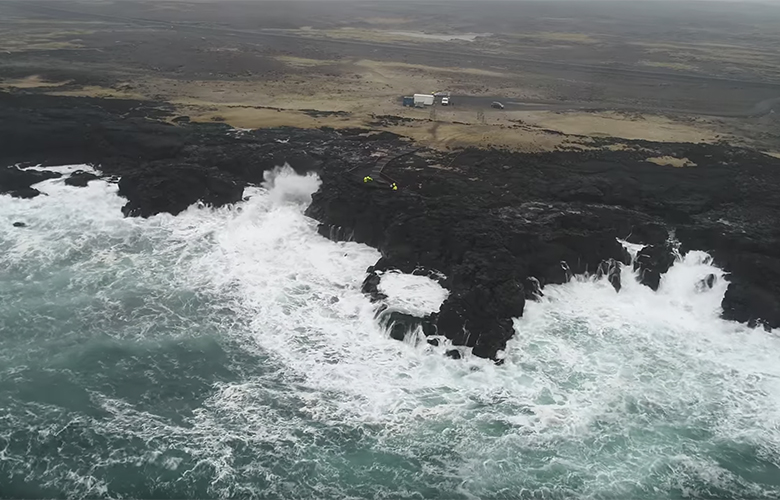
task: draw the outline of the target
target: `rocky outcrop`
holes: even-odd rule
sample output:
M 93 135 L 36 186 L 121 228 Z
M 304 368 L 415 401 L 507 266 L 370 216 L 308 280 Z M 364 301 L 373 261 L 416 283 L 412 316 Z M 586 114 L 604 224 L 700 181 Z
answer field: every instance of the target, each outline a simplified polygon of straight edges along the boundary
M 723 255 L 722 261 L 724 268 L 729 271 L 728 278 L 730 282 L 723 301 L 723 314 L 724 318 L 746 323 L 752 326 L 761 325 L 767 328 L 780 328 L 780 281 L 780 263 L 776 257 L 748 251 L 728 254 L 721 249 L 715 251 L 716 255 Z
M 598 278 L 606 278 L 613 287 L 617 293 L 622 289 L 621 274 L 622 263 L 617 261 L 614 259 L 608 259 L 603 261 L 602 261 L 597 270 L 596 274 Z
M 737 155 L 734 149 L 709 146 L 662 145 L 672 150 L 685 148 L 685 157 L 697 156 L 697 169 L 651 166 L 632 152 L 555 153 L 536 155 L 474 150 L 431 158 L 410 157 L 388 167 L 388 172 L 402 186 L 399 191 L 366 189 L 349 173 L 325 164 L 322 185 L 307 213 L 322 222 L 321 234 L 334 238 L 332 227 L 382 251 L 379 267 L 410 272 L 419 266 L 439 270 L 448 277 L 443 283 L 451 292 L 438 314 L 431 316 L 437 334 L 447 336 L 453 344 L 472 347 L 475 355 L 496 359 L 514 332 L 511 319 L 522 315 L 525 301 L 540 298 L 546 284 L 567 282 L 573 275 L 587 273 L 606 277 L 618 293 L 621 289 L 620 268 L 631 261 L 618 239 L 645 245 L 635 261 L 642 283 L 655 290 L 677 256 L 670 235 L 682 242 L 680 250 L 700 249 L 713 252 L 716 263 L 731 272 L 732 283 L 723 303 L 725 318 L 774 326 L 780 318 L 777 308 L 780 291 L 773 288 L 780 280 L 775 249 L 779 241 L 778 196 L 766 186 L 780 187 L 780 171 L 774 161 L 756 154 L 729 163 L 712 159 Z M 750 199 L 758 178 L 763 184 L 761 199 Z M 767 222 L 760 228 L 747 220 L 749 211 Z M 760 267 L 765 277 L 758 276 L 758 257 L 747 251 L 750 247 L 766 260 Z M 724 222 L 724 210 L 742 223 L 729 225 Z M 434 163 L 452 166 L 445 171 L 427 166 Z M 703 230 L 715 222 L 716 232 Z
M 21 169 L 16 166 L 0 166 L 0 194 L 8 194 L 15 197 L 22 198 L 32 198 L 39 195 L 41 192 L 31 186 L 35 184 L 48 179 L 61 177 L 61 174 L 54 172 L 29 169 Z
M 237 181 L 231 176 L 214 169 L 203 168 L 197 165 L 177 165 L 163 169 L 151 167 L 133 172 L 121 177 L 119 184 L 119 193 L 130 201 L 121 209 L 125 215 L 147 217 L 164 211 L 176 215 L 198 201 L 214 206 L 220 206 L 242 200 L 244 183 Z
M 635 270 L 639 270 L 639 279 L 642 284 L 647 286 L 654 290 L 658 290 L 662 273 L 666 273 L 673 264 L 675 260 L 674 250 L 669 242 L 664 244 L 648 245 L 641 249 L 638 253 L 635 260 L 634 265 Z
M 621 288 L 619 268 L 631 261 L 618 239 L 645 245 L 636 262 L 645 284 L 656 289 L 675 257 L 669 234 L 679 242 L 679 251 L 706 250 L 727 273 L 730 284 L 723 302 L 724 318 L 773 327 L 780 326 L 780 161 L 756 152 L 720 145 L 630 143 L 620 151 L 604 150 L 528 154 L 472 149 L 449 153 L 423 149 L 389 163 L 386 169 L 401 189 L 366 189 L 358 172 L 377 163 L 377 155 L 393 156 L 411 148 L 407 141 L 390 133 L 368 134 L 366 130 L 307 130 L 280 128 L 238 133 L 221 124 L 197 125 L 181 120 L 178 126 L 144 119 L 165 109 L 159 103 L 0 94 L 5 119 L 0 122 L 0 167 L 26 161 L 48 164 L 91 163 L 108 179 L 118 179 L 120 194 L 128 199 L 123 211 L 127 216 L 147 216 L 162 212 L 177 214 L 196 201 L 217 206 L 241 200 L 245 185 L 263 182 L 263 172 L 287 162 L 299 172 L 318 171 L 323 182 L 307 213 L 320 222 L 319 233 L 332 239 L 352 239 L 378 248 L 383 256 L 369 271 L 363 291 L 380 304 L 379 271 L 430 272 L 451 292 L 438 313 L 418 319 L 383 310 L 378 313 L 396 338 L 406 337 L 404 331 L 421 326 L 425 335 L 446 337 L 457 346 L 469 346 L 477 356 L 496 359 L 513 333 L 512 318 L 523 315 L 525 301 L 542 298 L 546 284 L 566 282 L 578 273 L 606 276 L 618 294 Z M 0 171 L 0 190 L 20 196 L 35 196 L 34 183 L 51 174 L 11 168 Z M 647 163 L 648 149 L 660 155 L 688 158 L 697 167 L 676 168 Z M 72 177 L 79 186 L 89 181 L 86 176 Z
M 417 329 L 418 327 L 422 329 L 424 335 L 429 336 L 436 335 L 435 315 L 428 315 L 422 318 L 397 311 L 390 311 L 384 303 L 377 311 L 376 315 L 379 320 L 380 325 L 387 329 L 390 337 L 396 340 L 403 341 L 409 333 Z
M 727 214 L 722 213 L 699 225 L 690 225 L 676 230 L 681 243 L 681 251 L 699 249 L 708 250 L 717 265 L 726 271 L 729 284 L 722 305 L 724 318 L 746 323 L 752 326 L 762 325 L 767 328 L 780 328 L 780 229 L 778 219 L 780 212 L 780 203 L 777 192 L 763 192 L 755 185 L 756 193 L 745 200 L 745 207 L 732 207 Z M 770 178 L 759 178 L 763 182 L 771 182 Z M 767 186 L 767 191 L 779 186 Z
M 119 193 L 129 200 L 122 211 L 127 215 L 145 217 L 163 212 L 177 214 L 195 202 L 218 206 L 241 201 L 246 184 L 263 182 L 264 172 L 287 163 L 300 172 L 317 170 L 321 161 L 313 151 L 302 150 L 300 145 L 311 141 L 320 146 L 330 138 L 341 138 L 334 132 L 277 129 L 266 131 L 262 136 L 234 134 L 230 127 L 222 124 L 176 126 L 147 119 L 161 115 L 166 106 L 162 103 L 113 99 L 76 98 L 38 95 L 0 93 L 0 105 L 3 109 L 0 131 L 3 147 L 0 151 L 0 168 L 19 162 L 40 163 L 44 165 L 93 164 L 105 178 L 119 179 Z M 11 169 L 0 170 L 0 193 L 7 192 L 20 197 L 31 197 L 39 194 L 31 185 L 44 179 L 61 175 L 50 172 Z M 65 180 L 66 184 L 83 187 L 99 176 L 85 171 L 76 171 Z M 352 149 L 361 149 L 345 140 Z
M 567 282 L 573 274 L 596 273 L 605 258 L 613 267 L 612 278 L 619 263 L 628 264 L 626 252 L 617 239 L 629 233 L 633 223 L 647 222 L 647 216 L 620 208 L 599 206 L 578 206 L 557 202 L 525 202 L 517 206 L 481 207 L 486 200 L 475 199 L 470 205 L 457 196 L 427 197 L 410 190 L 393 191 L 362 189 L 348 173 L 324 175 L 324 185 L 314 198 L 307 214 L 330 225 L 352 228 L 352 239 L 377 247 L 383 255 L 378 267 L 412 272 L 419 266 L 435 269 L 447 276 L 442 284 L 450 289 L 450 294 L 435 317 L 436 333 L 450 339 L 453 344 L 471 347 L 477 356 L 495 358 L 513 334 L 512 318 L 522 316 L 527 295 L 538 297 L 544 284 Z M 364 291 L 377 300 L 379 277 L 371 274 L 364 283 Z
M 92 173 L 81 170 L 77 170 L 71 174 L 64 181 L 66 185 L 78 187 L 86 187 L 90 181 L 95 180 L 100 178 L 99 176 Z

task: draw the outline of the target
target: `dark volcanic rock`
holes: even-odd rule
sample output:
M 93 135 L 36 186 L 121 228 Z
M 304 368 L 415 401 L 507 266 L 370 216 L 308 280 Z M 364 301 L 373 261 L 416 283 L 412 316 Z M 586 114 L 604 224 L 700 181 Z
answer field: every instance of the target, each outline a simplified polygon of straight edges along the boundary
M 456 349 L 450 349 L 452 350 L 447 350 L 445 353 L 446 356 L 451 358 L 454 359 L 461 359 L 462 357 L 461 352 Z
M 626 253 L 616 238 L 627 236 L 634 221 L 646 222 L 649 217 L 632 211 L 604 206 L 572 206 L 557 202 L 542 203 L 532 202 L 500 207 L 479 207 L 489 199 L 462 199 L 465 188 L 451 187 L 452 196 L 427 197 L 411 191 L 390 191 L 362 189 L 348 175 L 331 172 L 323 177 L 323 188 L 317 193 L 307 213 L 325 223 L 353 229 L 354 239 L 379 248 L 383 256 L 380 264 L 409 272 L 418 266 L 438 270 L 449 277 L 442 283 L 452 291 L 436 318 L 437 331 L 455 344 L 472 347 L 475 355 L 494 358 L 514 332 L 511 318 L 522 316 L 526 297 L 541 293 L 539 284 L 527 293 L 524 284 L 529 276 L 539 277 L 540 284 L 564 283 L 575 273 L 595 272 L 602 260 L 625 261 Z M 441 178 L 438 182 L 445 183 L 453 179 Z
M 635 260 L 634 267 L 640 271 L 640 282 L 654 290 L 658 289 L 660 282 L 661 275 L 667 272 L 674 262 L 675 258 L 673 248 L 668 244 L 662 244 L 658 245 L 649 245 L 640 250 Z
M 776 257 L 749 252 L 744 252 L 739 254 L 730 255 L 723 259 L 725 266 L 730 272 L 728 278 L 730 282 L 723 301 L 723 314 L 725 318 L 747 323 L 754 326 L 760 324 L 770 328 L 780 328 L 780 284 L 777 280 L 780 275 L 780 260 Z
M 715 264 L 728 272 L 726 278 L 730 283 L 722 303 L 724 318 L 754 325 L 762 324 L 770 328 L 780 327 L 780 227 L 778 216 L 780 212 L 780 193 L 773 191 L 771 184 L 762 189 L 758 186 L 750 188 L 757 190 L 744 209 L 730 209 L 728 215 L 717 212 L 712 218 L 718 217 L 717 222 L 679 228 L 676 234 L 682 244 L 681 251 L 699 249 L 709 250 Z M 758 182 L 769 183 L 770 179 L 758 177 Z M 762 205 L 770 205 L 770 210 L 764 210 Z
M 378 311 L 379 321 L 383 327 L 388 329 L 389 336 L 396 340 L 403 341 L 408 333 L 421 326 L 424 332 L 431 332 L 432 321 L 430 316 L 421 318 L 397 311 L 390 311 L 384 306 Z
M 6 192 L 13 197 L 25 199 L 30 199 L 42 194 L 39 190 L 34 188 L 30 187 L 28 188 L 24 188 Z
M 621 271 L 622 263 L 618 262 L 613 259 L 602 261 L 598 268 L 597 275 L 599 278 L 606 277 L 615 290 L 619 292 L 622 286 L 621 279 Z
M 13 227 L 23 228 L 26 227 L 26 223 L 22 222 L 14 222 L 13 225 Z
M 282 129 L 266 130 L 253 134 L 234 134 L 229 127 L 219 124 L 196 126 L 183 124 L 178 126 L 147 120 L 166 108 L 160 103 L 106 99 L 74 98 L 37 95 L 13 95 L 0 92 L 0 106 L 3 110 L 0 131 L 3 146 L 0 150 L 0 166 L 24 161 L 48 164 L 89 163 L 97 165 L 106 177 L 121 177 L 120 194 L 129 198 L 124 211 L 127 215 L 147 216 L 162 212 L 178 213 L 197 201 L 216 206 L 240 201 L 245 184 L 264 182 L 264 172 L 288 162 L 298 172 L 316 170 L 321 160 L 300 148 L 308 140 L 340 136 L 335 133 Z M 11 192 L 15 195 L 29 197 L 40 194 L 29 185 L 46 178 L 60 175 L 49 172 L 10 174 L 0 170 L 0 192 Z M 65 183 L 82 186 L 95 177 L 87 173 L 76 173 Z
M 633 227 L 631 232 L 625 240 L 631 243 L 636 243 L 650 245 L 661 245 L 665 244 L 669 238 L 669 229 L 664 225 L 654 222 L 649 223 L 638 224 Z
M 716 276 L 711 273 L 704 278 L 699 281 L 696 285 L 696 291 L 701 292 L 705 291 L 709 289 L 713 288 L 717 280 Z
M 361 289 L 363 293 L 369 296 L 372 302 L 376 302 L 387 298 L 387 296 L 379 291 L 378 287 L 382 278 L 375 272 L 371 271 L 366 277 L 363 282 Z
M 201 201 L 207 205 L 220 206 L 242 200 L 243 194 L 243 183 L 239 183 L 229 175 L 195 165 L 180 165 L 137 171 L 122 177 L 119 183 L 119 193 L 130 201 L 121 209 L 125 215 L 147 217 L 162 212 L 167 212 L 176 215 L 197 201 Z
M 537 278 L 531 276 L 526 278 L 524 285 L 524 289 L 525 295 L 526 300 L 533 300 L 538 301 L 544 295 L 541 284 Z
M 115 99 L 75 98 L 28 94 L 12 94 L 0 92 L 0 107 L 3 111 L 3 118 L 0 122 L 0 136 L 3 148 L 0 152 L 0 166 L 22 162 L 41 162 L 49 164 L 71 164 L 97 162 L 110 158 L 122 157 L 133 160 L 137 163 L 139 159 L 171 157 L 184 145 L 186 133 L 175 126 L 151 121 L 145 118 L 161 115 L 165 106 L 160 103 Z
M 69 177 L 64 180 L 65 184 L 72 186 L 81 187 L 85 187 L 88 185 L 89 181 L 99 179 L 99 176 L 92 173 L 81 170 L 79 170 L 72 173 Z
M 129 199 L 123 210 L 127 215 L 147 216 L 162 212 L 178 213 L 197 201 L 217 206 L 242 200 L 244 186 L 264 182 L 266 172 L 287 163 L 298 172 L 319 171 L 323 183 L 306 213 L 320 222 L 319 233 L 334 240 L 352 239 L 375 247 L 383 254 L 364 282 L 363 291 L 378 303 L 383 300 L 376 271 L 428 272 L 451 292 L 438 313 L 422 318 L 396 318 L 392 335 L 398 338 L 420 325 L 426 335 L 444 335 L 456 345 L 470 346 L 475 355 L 495 359 L 514 333 L 512 319 L 523 314 L 525 301 L 540 298 L 546 285 L 567 282 L 575 274 L 600 274 L 620 291 L 620 266 L 630 262 L 618 239 L 647 245 L 636 260 L 644 283 L 655 289 L 674 259 L 668 240 L 673 233 L 683 254 L 691 249 L 710 252 L 716 264 L 728 272 L 729 287 L 723 302 L 723 317 L 773 327 L 780 324 L 780 161 L 756 152 L 720 145 L 664 144 L 636 141 L 626 151 L 560 151 L 538 155 L 471 148 L 449 154 L 428 150 L 391 161 L 384 170 L 401 189 L 382 189 L 378 182 L 366 187 L 361 179 L 377 162 L 376 154 L 393 156 L 413 146 L 393 133 L 370 133 L 366 129 L 312 130 L 282 128 L 237 132 L 222 124 L 168 124 L 147 120 L 165 107 L 157 103 L 0 93 L 3 118 L 0 122 L 0 167 L 24 161 L 52 164 L 89 163 L 97 165 L 104 176 L 119 180 L 120 193 Z M 0 170 L 0 191 L 22 196 L 38 195 L 32 184 L 55 174 L 9 169 Z M 690 158 L 697 168 L 663 167 L 646 162 L 649 149 L 661 155 Z
M 452 340 L 454 344 L 472 347 L 475 355 L 483 357 L 492 357 L 499 350 L 504 349 L 506 341 L 513 335 L 511 317 L 522 317 L 525 301 L 524 290 L 521 285 L 511 280 L 501 282 L 494 280 L 459 289 L 446 300 L 442 306 L 438 318 L 438 332 Z
M 61 174 L 55 172 L 26 169 L 21 169 L 15 166 L 10 166 L 5 168 L 0 168 L 0 194 L 7 193 L 14 197 L 25 198 L 32 198 L 40 194 L 38 190 L 30 187 L 37 183 L 48 179 L 61 177 Z
M 684 252 L 694 248 L 712 252 L 716 263 L 731 272 L 732 285 L 723 302 L 724 317 L 773 325 L 777 324 L 780 272 L 776 267 L 780 236 L 780 162 L 757 154 L 720 146 L 642 144 L 673 154 L 697 158 L 698 169 L 675 169 L 646 164 L 644 153 L 626 152 L 553 153 L 538 155 L 472 150 L 427 160 L 411 157 L 385 170 L 403 187 L 398 191 L 366 189 L 351 175 L 330 162 L 323 166 L 323 184 L 307 213 L 329 227 L 334 225 L 352 233 L 354 239 L 380 249 L 383 258 L 376 266 L 409 272 L 419 266 L 440 271 L 448 277 L 442 284 L 452 291 L 435 318 L 438 330 L 456 345 L 472 346 L 475 355 L 494 358 L 513 334 L 511 318 L 522 315 L 524 300 L 538 298 L 546 284 L 567 282 L 574 274 L 599 273 L 620 291 L 620 267 L 631 261 L 618 239 L 647 245 L 635 261 L 645 285 L 655 289 L 676 258 L 668 239 L 674 230 Z M 428 162 L 453 166 L 449 171 L 425 167 Z M 729 158 L 740 155 L 739 163 L 717 162 L 711 158 Z M 717 221 L 734 219 L 732 226 Z M 716 231 L 706 229 L 714 223 Z

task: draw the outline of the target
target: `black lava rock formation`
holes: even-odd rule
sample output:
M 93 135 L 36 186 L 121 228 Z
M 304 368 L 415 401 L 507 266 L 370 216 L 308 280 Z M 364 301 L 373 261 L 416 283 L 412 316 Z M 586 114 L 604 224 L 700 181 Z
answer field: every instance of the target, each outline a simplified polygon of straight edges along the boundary
M 71 186 L 80 187 L 86 187 L 91 180 L 95 180 L 100 178 L 99 176 L 92 173 L 81 170 L 79 170 L 72 173 L 69 177 L 65 179 L 64 183 Z
M 33 198 L 42 193 L 31 186 L 42 181 L 53 178 L 57 178 L 62 175 L 55 172 L 27 169 L 21 169 L 14 165 L 4 165 L 0 167 L 0 194 L 9 194 L 12 196 L 20 198 Z
M 401 189 L 368 188 L 362 181 L 363 173 L 377 162 L 376 153 L 393 156 L 412 147 L 407 140 L 386 132 L 374 133 L 361 129 L 332 130 L 266 129 L 239 133 L 222 124 L 195 125 L 181 119 L 178 126 L 149 120 L 165 110 L 160 103 L 0 93 L 4 120 L 0 121 L 0 192 L 21 196 L 38 195 L 32 184 L 56 175 L 12 166 L 22 162 L 53 164 L 84 163 L 93 164 L 105 179 L 118 180 L 120 194 L 128 199 L 123 211 L 128 216 L 149 216 L 162 212 L 177 214 L 197 201 L 216 206 L 241 201 L 245 185 L 262 183 L 266 171 L 287 162 L 298 172 L 317 171 L 323 181 L 306 214 L 320 221 L 319 233 L 334 240 L 349 238 L 378 248 L 383 256 L 369 271 L 362 290 L 378 304 L 384 299 L 379 289 L 380 271 L 427 272 L 451 291 L 439 312 L 420 319 L 379 308 L 379 318 L 399 340 L 419 325 L 426 335 L 444 336 L 457 346 L 471 346 L 475 355 L 498 360 L 514 330 L 511 319 L 522 315 L 526 300 L 539 300 L 547 284 L 564 283 L 577 274 L 597 274 L 609 280 L 618 294 L 621 288 L 619 268 L 631 262 L 619 239 L 646 245 L 635 262 L 644 284 L 656 289 L 678 252 L 704 249 L 727 274 L 730 285 L 723 301 L 723 317 L 775 329 L 780 321 L 780 160 L 749 150 L 723 145 L 671 144 L 620 141 L 630 146 L 621 151 L 602 150 L 532 154 L 473 149 L 447 153 L 423 149 L 390 162 L 385 169 Z M 665 167 L 646 161 L 651 155 L 686 157 L 698 166 L 686 168 Z M 72 183 L 88 183 L 87 176 L 74 176 Z
M 230 175 L 213 168 L 187 164 L 167 167 L 164 175 L 159 175 L 160 170 L 152 167 L 135 171 L 121 177 L 119 184 L 119 193 L 130 201 L 121 209 L 125 215 L 147 217 L 163 212 L 178 214 L 197 201 L 214 206 L 219 206 L 240 201 L 243 196 L 244 183 L 237 180 Z
M 644 244 L 634 263 L 645 285 L 657 290 L 662 276 L 677 259 L 677 242 L 669 241 L 672 233 L 679 241 L 680 252 L 696 249 L 711 252 L 716 264 L 729 271 L 731 283 L 723 303 L 724 317 L 774 328 L 780 325 L 780 246 L 780 163 L 755 152 L 723 146 L 639 143 L 636 151 L 527 154 L 471 149 L 459 153 L 410 156 L 388 166 L 386 171 L 402 188 L 398 191 L 361 188 L 359 176 L 326 162 L 322 172 L 323 183 L 307 213 L 322 222 L 320 233 L 332 237 L 330 227 L 348 228 L 353 239 L 378 248 L 383 256 L 374 268 L 411 272 L 420 266 L 444 272 L 450 295 L 434 318 L 437 334 L 447 336 L 453 344 L 471 346 L 475 355 L 494 359 L 514 332 L 511 319 L 522 315 L 525 301 L 540 297 L 546 284 L 567 282 L 576 274 L 604 275 L 618 292 L 621 288 L 619 267 L 630 263 L 630 256 L 617 239 Z M 691 159 L 699 166 L 691 168 L 662 167 L 646 161 L 647 155 L 640 147 Z
M 637 255 L 634 265 L 635 269 L 640 269 L 640 282 L 654 290 L 658 289 L 660 283 L 661 275 L 667 272 L 670 267 L 674 264 L 675 258 L 674 251 L 671 244 L 668 243 L 648 245 L 641 249 Z

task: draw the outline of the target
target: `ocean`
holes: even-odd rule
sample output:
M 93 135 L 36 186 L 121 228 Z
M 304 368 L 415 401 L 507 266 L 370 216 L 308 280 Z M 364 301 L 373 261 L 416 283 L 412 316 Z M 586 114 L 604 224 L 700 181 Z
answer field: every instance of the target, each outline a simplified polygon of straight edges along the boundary
M 380 257 L 377 250 L 352 242 L 332 242 L 316 234 L 316 223 L 302 214 L 320 183 L 316 175 L 298 176 L 288 167 L 269 172 L 264 185 L 246 190 L 247 200 L 231 208 L 192 207 L 176 217 L 164 214 L 147 219 L 123 218 L 116 184 L 100 180 L 78 189 L 54 178 L 34 186 L 45 194 L 27 201 L 0 195 L 0 498 L 161 498 L 588 499 L 780 499 L 780 337 L 773 333 L 718 319 L 728 279 L 704 251 L 681 255 L 655 292 L 638 284 L 631 268 L 623 268 L 619 294 L 607 281 L 582 276 L 565 285 L 546 286 L 541 302 L 528 302 L 500 366 L 467 353 L 457 361 L 413 335 L 403 342 L 392 340 L 375 319 L 375 307 L 359 290 L 367 268 Z M 381 282 L 391 308 L 417 314 L 436 311 L 448 292 L 426 277 L 386 273 Z M 64 173 L 89 167 L 73 165 L 51 168 Z M 711 289 L 700 284 L 711 273 L 717 277 Z

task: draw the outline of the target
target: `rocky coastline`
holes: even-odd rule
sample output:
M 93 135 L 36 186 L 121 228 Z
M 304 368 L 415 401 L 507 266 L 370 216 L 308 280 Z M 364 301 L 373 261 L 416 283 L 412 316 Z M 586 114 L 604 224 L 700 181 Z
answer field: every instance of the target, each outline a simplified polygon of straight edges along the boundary
M 351 239 L 377 248 L 383 257 L 367 271 L 362 290 L 377 303 L 384 299 L 378 289 L 381 272 L 389 270 L 430 274 L 451 292 L 440 311 L 421 319 L 395 313 L 385 319 L 392 337 L 402 339 L 408 329 L 420 324 L 427 335 L 444 335 L 455 345 L 471 347 L 475 355 L 500 361 L 501 353 L 514 332 L 512 318 L 522 316 L 526 300 L 537 300 L 546 285 L 563 283 L 580 273 L 606 276 L 620 295 L 620 268 L 632 262 L 620 240 L 645 245 L 633 263 L 641 269 L 642 283 L 656 290 L 678 251 L 703 250 L 711 254 L 716 264 L 728 272 L 730 284 L 722 304 L 724 318 L 772 329 L 780 325 L 780 160 L 751 150 L 719 145 L 620 141 L 629 147 L 611 148 L 608 138 L 590 149 L 532 154 L 474 149 L 446 152 L 422 148 L 388 163 L 384 170 L 397 182 L 399 190 L 367 188 L 360 173 L 384 156 L 393 156 L 414 146 L 403 137 L 361 129 L 306 129 L 278 128 L 238 131 L 221 124 L 166 123 L 160 119 L 171 111 L 161 102 L 0 93 L 0 194 L 29 198 L 39 195 L 33 184 L 57 174 L 25 168 L 32 165 L 93 164 L 102 176 L 119 183 L 119 193 L 127 199 L 124 215 L 146 217 L 163 212 L 177 214 L 195 202 L 218 206 L 241 201 L 245 186 L 263 182 L 263 173 L 286 162 L 299 173 L 316 171 L 323 181 L 306 214 L 320 222 L 320 234 L 335 240 Z M 648 157 L 686 158 L 691 166 L 681 168 L 653 163 Z M 65 181 L 83 187 L 94 177 L 81 171 Z

